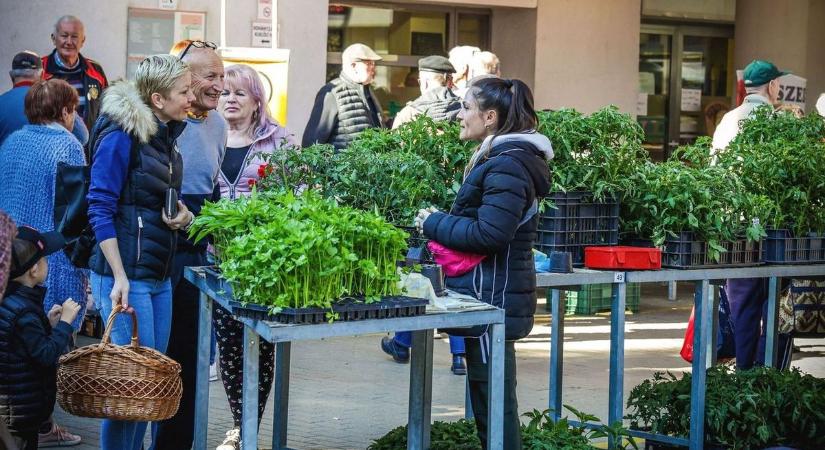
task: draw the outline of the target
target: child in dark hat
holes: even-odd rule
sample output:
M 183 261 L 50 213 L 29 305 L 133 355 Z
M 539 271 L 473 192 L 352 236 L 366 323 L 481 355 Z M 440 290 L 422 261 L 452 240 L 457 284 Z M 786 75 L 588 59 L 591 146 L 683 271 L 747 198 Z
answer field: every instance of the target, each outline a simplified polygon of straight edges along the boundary
M 41 234 L 33 228 L 22 226 L 17 229 L 17 235 L 12 244 L 10 279 L 0 306 L 0 359 L 4 362 L 0 367 L 0 417 L 15 439 L 20 450 L 36 449 L 38 445 L 38 428 L 53 412 L 56 394 L 57 361 L 69 343 L 73 329 L 71 325 L 80 310 L 80 305 L 71 299 L 67 299 L 62 305 L 56 305 L 46 314 L 42 308 L 46 290 L 41 285 L 47 279 L 48 267 L 46 256 L 62 249 L 66 242 L 59 233 L 54 232 Z

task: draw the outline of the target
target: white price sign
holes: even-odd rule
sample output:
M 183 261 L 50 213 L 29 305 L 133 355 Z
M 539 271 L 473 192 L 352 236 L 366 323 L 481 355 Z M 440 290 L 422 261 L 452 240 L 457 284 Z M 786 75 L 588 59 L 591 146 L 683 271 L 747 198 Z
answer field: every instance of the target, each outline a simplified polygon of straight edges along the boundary
M 614 272 L 614 283 L 625 283 L 626 278 L 626 274 L 623 272 Z
M 272 22 L 257 22 L 252 22 L 252 32 L 251 47 L 272 47 Z
M 178 0 L 159 0 L 159 9 L 170 10 L 176 10 L 178 6 Z

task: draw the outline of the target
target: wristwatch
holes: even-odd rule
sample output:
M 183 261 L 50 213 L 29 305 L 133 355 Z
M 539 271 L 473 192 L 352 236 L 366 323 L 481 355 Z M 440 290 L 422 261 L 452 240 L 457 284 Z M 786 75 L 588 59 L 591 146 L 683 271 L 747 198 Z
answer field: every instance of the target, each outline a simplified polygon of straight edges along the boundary
M 193 224 L 195 219 L 195 215 L 190 210 L 190 219 L 188 223 L 180 229 L 183 231 L 187 233 Z

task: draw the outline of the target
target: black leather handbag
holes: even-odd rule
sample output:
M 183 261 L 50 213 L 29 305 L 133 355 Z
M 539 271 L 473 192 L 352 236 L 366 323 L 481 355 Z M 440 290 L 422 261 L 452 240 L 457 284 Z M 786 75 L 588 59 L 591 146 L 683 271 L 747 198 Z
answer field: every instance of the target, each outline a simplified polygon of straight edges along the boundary
M 87 196 L 89 189 L 91 167 L 71 165 L 62 162 L 58 163 L 55 186 L 54 217 L 55 230 L 61 233 L 69 244 L 63 249 L 71 262 L 75 267 L 88 268 L 91 255 L 96 242 L 93 231 L 89 222 Z

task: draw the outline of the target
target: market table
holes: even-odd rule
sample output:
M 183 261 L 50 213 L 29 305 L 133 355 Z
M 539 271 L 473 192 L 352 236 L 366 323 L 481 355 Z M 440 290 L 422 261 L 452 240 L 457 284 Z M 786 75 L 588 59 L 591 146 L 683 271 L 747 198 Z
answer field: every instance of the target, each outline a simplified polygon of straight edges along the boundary
M 675 437 L 630 430 L 631 435 L 668 444 L 687 446 L 692 450 L 702 450 L 704 440 L 704 425 L 706 369 L 715 362 L 716 331 L 718 326 L 717 315 L 712 312 L 719 307 L 714 284 L 727 279 L 748 278 L 769 278 L 769 288 L 765 360 L 772 366 L 776 363 L 777 345 L 779 278 L 793 278 L 800 279 L 825 276 L 825 265 L 766 265 L 753 267 L 719 268 L 680 270 L 670 269 L 651 271 L 601 271 L 578 268 L 571 273 L 537 273 L 537 287 L 551 290 L 551 335 L 549 389 L 549 404 L 554 420 L 559 420 L 562 409 L 564 306 L 559 291 L 584 285 L 613 283 L 613 294 L 611 304 L 611 322 L 609 368 L 608 424 L 621 423 L 623 418 L 624 344 L 625 331 L 626 283 L 695 281 L 694 300 L 695 313 L 694 322 L 694 355 L 692 366 L 690 437 Z
M 479 309 L 460 311 L 428 311 L 424 315 L 409 317 L 361 320 L 307 325 L 290 325 L 240 317 L 236 317 L 244 326 L 244 372 L 242 402 L 242 450 L 257 449 L 258 435 L 258 384 L 259 338 L 275 345 L 275 376 L 273 384 L 274 407 L 272 445 L 272 450 L 286 450 L 287 432 L 291 342 L 295 341 L 406 330 L 413 331 L 410 372 L 408 431 L 408 449 L 428 449 L 430 441 L 432 378 L 433 329 L 490 325 L 491 348 L 488 367 L 489 380 L 500 380 L 488 384 L 489 413 L 488 449 L 502 449 L 503 438 L 504 311 L 479 302 Z M 206 450 L 209 389 L 209 362 L 213 301 L 230 311 L 230 296 L 224 291 L 225 283 L 208 267 L 188 267 L 185 271 L 185 278 L 200 290 L 196 398 L 194 450 Z

